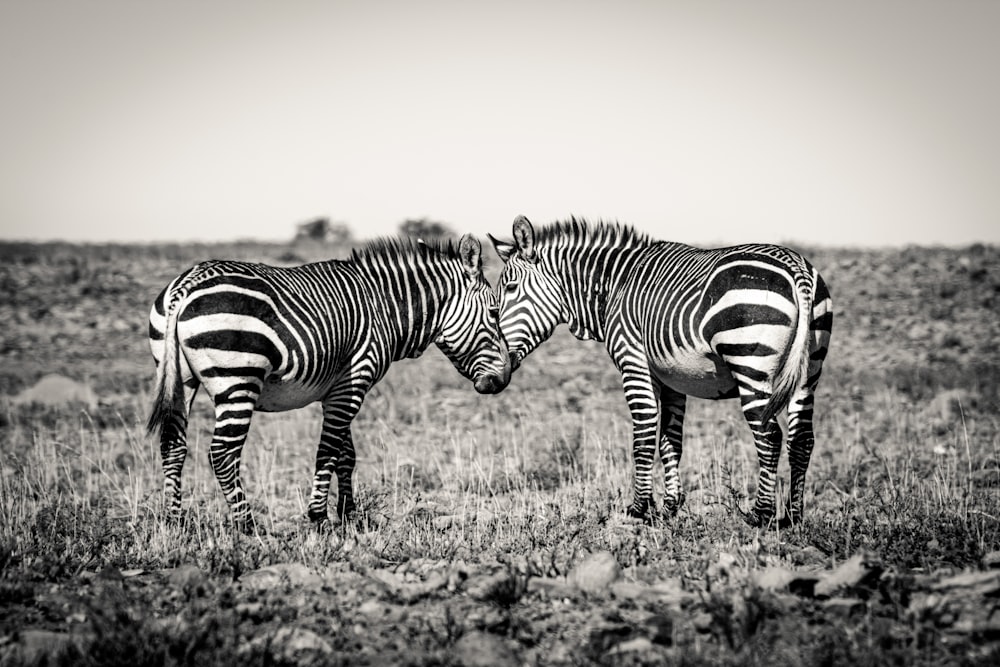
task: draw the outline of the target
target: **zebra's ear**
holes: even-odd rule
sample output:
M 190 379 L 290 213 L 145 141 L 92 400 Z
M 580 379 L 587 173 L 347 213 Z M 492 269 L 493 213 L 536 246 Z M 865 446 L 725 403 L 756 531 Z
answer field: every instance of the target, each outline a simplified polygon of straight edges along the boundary
M 459 253 L 463 268 L 468 277 L 475 279 L 482 275 L 481 243 L 475 237 L 470 234 L 466 234 L 462 236 L 459 245 Z
M 529 220 L 524 215 L 520 215 L 513 221 L 513 233 L 516 247 L 522 258 L 531 261 L 535 261 L 534 232 L 533 228 Z
M 491 234 L 487 233 L 487 235 L 491 242 L 497 254 L 501 259 L 502 261 L 506 263 L 515 250 L 514 243 L 501 241 L 492 236 Z

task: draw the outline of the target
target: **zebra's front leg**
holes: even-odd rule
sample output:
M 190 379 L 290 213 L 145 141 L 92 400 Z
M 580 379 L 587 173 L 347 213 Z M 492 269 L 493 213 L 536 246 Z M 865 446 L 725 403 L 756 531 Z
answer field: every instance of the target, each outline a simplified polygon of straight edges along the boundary
M 355 465 L 355 455 L 350 426 L 328 430 L 324 421 L 324 429 L 317 454 L 316 465 L 308 512 L 309 519 L 318 527 L 323 527 L 329 522 L 328 507 L 331 476 L 336 473 L 338 486 L 337 517 L 343 522 L 350 520 L 355 510 L 352 479 Z
M 248 534 L 255 532 L 256 528 L 240 477 L 240 469 L 242 449 L 249 431 L 252 416 L 260 390 L 258 386 L 255 390 L 242 388 L 236 392 L 229 392 L 225 399 L 216 398 L 216 423 L 212 441 L 209 451 L 209 458 L 221 489 L 230 508 L 234 524 L 241 531 Z
M 356 456 L 351 432 L 349 426 L 345 431 L 334 462 L 334 469 L 337 475 L 338 491 L 337 507 L 336 511 L 339 519 L 345 523 L 354 519 L 356 507 L 353 495 L 353 473 L 355 468 Z
M 657 402 L 648 368 L 642 368 L 635 366 L 627 366 L 622 370 L 624 391 L 633 422 L 633 465 L 634 477 L 633 500 L 627 512 L 629 516 L 649 520 L 651 508 L 653 504 L 652 469 L 657 449 L 657 437 L 658 413 Z
M 355 512 L 352 481 L 356 458 L 350 424 L 360 408 L 369 383 L 358 382 L 352 386 L 338 388 L 323 400 L 323 426 L 317 456 L 308 512 L 309 519 L 319 528 L 329 522 L 328 506 L 331 475 L 336 474 L 338 487 L 337 516 L 342 522 L 351 520 Z
M 660 429 L 659 442 L 659 451 L 664 470 L 665 493 L 664 498 L 664 513 L 670 515 L 675 515 L 684 502 L 685 496 L 680 479 L 679 466 L 683 449 L 683 426 L 686 404 L 686 395 L 661 385 L 660 392 L 659 425 Z

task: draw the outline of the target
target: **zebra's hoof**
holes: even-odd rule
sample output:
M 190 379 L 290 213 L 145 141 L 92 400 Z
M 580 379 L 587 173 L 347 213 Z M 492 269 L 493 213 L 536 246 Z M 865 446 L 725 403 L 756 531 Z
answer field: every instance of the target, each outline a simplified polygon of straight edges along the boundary
M 338 514 L 338 526 L 345 527 L 351 526 L 355 529 L 361 529 L 363 525 L 363 518 L 357 511 L 352 509 L 352 510 L 343 514 Z
M 312 530 L 320 534 L 326 534 L 332 531 L 332 523 L 330 520 L 328 515 L 325 514 L 316 516 L 311 515 L 308 517 L 311 525 Z
M 247 536 L 262 535 L 266 534 L 263 528 L 258 525 L 251 515 L 243 519 L 238 519 L 234 521 L 234 526 L 237 531 Z
M 353 501 L 344 503 L 343 504 L 338 501 L 336 515 L 339 520 L 345 524 L 356 520 L 357 515 L 356 506 Z
M 666 518 L 670 518 L 676 515 L 680 508 L 683 506 L 687 496 L 682 491 L 675 497 L 666 497 L 664 500 L 664 509 L 663 513 Z
M 627 509 L 626 513 L 629 518 L 639 520 L 648 525 L 653 522 L 652 514 L 649 510 L 648 505 L 642 508 L 638 508 L 633 505 Z
M 747 512 L 743 512 L 742 510 L 738 510 L 744 520 L 750 527 L 757 528 L 769 526 L 774 517 L 773 514 L 766 514 L 754 508 Z

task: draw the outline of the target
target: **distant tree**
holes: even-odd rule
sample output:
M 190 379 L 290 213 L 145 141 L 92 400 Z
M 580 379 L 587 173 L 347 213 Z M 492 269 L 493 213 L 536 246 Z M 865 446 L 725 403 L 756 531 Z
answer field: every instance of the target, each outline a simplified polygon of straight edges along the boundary
M 328 218 L 321 217 L 313 220 L 298 224 L 296 229 L 295 242 L 317 243 L 327 245 L 351 245 L 353 241 L 353 235 L 347 224 L 342 222 L 331 223 Z
M 420 239 L 426 242 L 440 242 L 455 238 L 456 234 L 446 223 L 430 220 L 426 218 L 408 219 L 403 221 L 399 227 L 399 233 L 404 236 Z

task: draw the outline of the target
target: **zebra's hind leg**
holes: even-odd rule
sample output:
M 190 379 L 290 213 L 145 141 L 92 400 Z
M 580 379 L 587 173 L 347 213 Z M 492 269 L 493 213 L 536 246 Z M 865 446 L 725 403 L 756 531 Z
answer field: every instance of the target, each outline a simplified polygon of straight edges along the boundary
M 181 485 L 182 472 L 188 451 L 186 438 L 187 416 L 181 412 L 175 410 L 169 416 L 162 428 L 160 439 L 160 449 L 164 478 L 164 496 L 168 520 L 178 522 L 182 516 L 181 509 L 182 500 Z
M 660 404 L 659 421 L 659 451 L 664 470 L 665 493 L 664 500 L 664 512 L 668 515 L 675 515 L 685 501 L 685 495 L 680 481 L 679 466 L 683 449 L 683 426 L 686 404 L 686 397 L 683 393 L 677 392 L 661 385 L 659 389 Z
M 182 515 L 181 507 L 182 503 L 181 483 L 182 472 L 188 452 L 186 433 L 191 406 L 198 387 L 198 381 L 189 376 L 183 383 L 184 401 L 170 413 L 161 430 L 160 437 L 160 449 L 164 479 L 164 494 L 167 516 L 169 521 L 180 522 Z
M 252 415 L 260 394 L 260 385 L 255 383 L 238 384 L 215 398 L 216 425 L 209 451 L 209 458 L 219 484 L 229 506 L 235 526 L 244 533 L 253 534 L 256 528 L 240 477 L 241 454 L 250 426 Z
M 827 355 L 832 330 L 833 316 L 832 298 L 822 277 L 816 271 L 813 307 L 811 312 L 809 361 L 805 378 L 793 393 L 788 407 L 789 413 L 788 425 L 789 435 L 790 496 L 784 523 L 788 525 L 800 522 L 804 516 L 805 478 L 814 445 L 813 417 L 814 397 L 822 371 L 822 366 Z
M 788 421 L 789 440 L 788 453 L 790 472 L 790 493 L 785 517 L 781 524 L 783 528 L 800 522 L 804 514 L 805 479 L 815 441 L 812 421 L 814 396 L 812 387 L 803 387 L 796 391 L 789 406 Z
M 758 400 L 748 397 L 743 397 L 744 416 L 752 431 L 758 456 L 759 469 L 756 501 L 754 507 L 743 515 L 744 520 L 751 526 L 756 527 L 769 524 L 775 516 L 775 498 L 777 473 L 783 436 L 777 418 L 773 416 L 765 423 L 761 423 L 762 409 Z
M 789 405 L 788 420 L 789 441 L 788 450 L 790 473 L 790 495 L 784 525 L 789 525 L 800 522 L 804 515 L 805 479 L 815 442 L 813 422 L 814 397 L 821 373 L 829 334 L 828 330 L 824 335 L 817 336 L 809 362 L 807 379 L 793 394 Z

